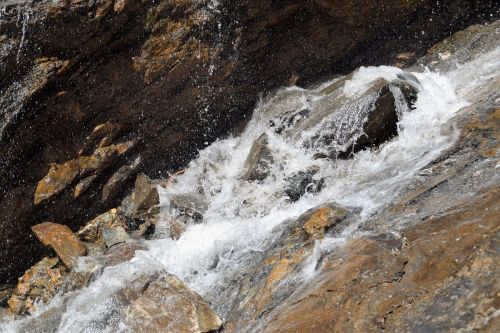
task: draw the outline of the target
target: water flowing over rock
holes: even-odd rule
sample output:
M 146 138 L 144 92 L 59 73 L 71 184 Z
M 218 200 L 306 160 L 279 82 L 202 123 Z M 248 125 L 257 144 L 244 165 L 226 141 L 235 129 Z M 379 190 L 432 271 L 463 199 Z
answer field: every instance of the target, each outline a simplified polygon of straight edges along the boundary
M 6 160 L 0 144 L 0 206 L 6 217 L 0 223 L 1 260 L 14 252 L 19 260 L 0 265 L 0 303 L 0 332 L 190 332 L 496 332 L 499 325 L 499 235 L 500 21 L 495 21 L 500 12 L 497 2 L 382 1 L 384 5 L 365 1 L 296 0 L 281 2 L 243 1 L 17 1 L 0 4 L 0 79 L 8 84 L 0 95 L 11 94 L 15 82 L 39 84 L 2 103 L 0 141 L 11 140 Z M 29 226 L 39 242 L 18 243 L 12 233 Z M 477 19 L 487 24 L 472 26 L 440 42 L 423 53 L 430 43 Z M 36 65 L 50 62 L 48 76 L 37 81 L 30 76 Z M 22 268 L 17 284 L 2 272 L 12 273 Z M 17 74 L 3 67 L 15 63 Z M 50 126 L 61 131 L 42 131 Z
M 62 183 L 48 192 L 39 192 L 45 207 L 34 207 L 32 196 L 38 182 L 46 176 L 53 165 L 61 165 L 80 156 L 90 156 L 95 147 L 132 139 L 138 139 L 137 151 L 143 161 L 137 172 L 143 171 L 150 175 L 168 172 L 183 167 L 208 143 L 236 129 L 248 119 L 260 95 L 282 86 L 311 84 L 338 73 L 346 73 L 361 65 L 412 62 L 434 42 L 472 23 L 495 19 L 498 15 L 498 2 L 493 0 L 442 2 L 427 0 L 385 0 L 383 6 L 367 0 L 348 1 L 298 0 L 281 2 L 259 1 L 123 1 L 15 0 L 0 3 L 0 141 L 0 209 L 7 212 L 1 222 L 0 281 L 11 281 L 44 254 L 42 249 L 30 243 L 30 226 L 45 220 L 56 220 L 76 230 L 90 219 L 116 206 L 134 184 L 125 181 L 122 193 L 104 203 L 94 193 L 102 190 L 109 178 L 125 165 L 131 165 L 137 156 L 126 157 L 96 178 L 86 178 L 78 187 L 76 200 L 54 194 L 73 177 L 73 171 L 61 179 Z M 5 246 L 7 239 L 18 245 Z M 12 261 L 13 256 L 24 259 Z

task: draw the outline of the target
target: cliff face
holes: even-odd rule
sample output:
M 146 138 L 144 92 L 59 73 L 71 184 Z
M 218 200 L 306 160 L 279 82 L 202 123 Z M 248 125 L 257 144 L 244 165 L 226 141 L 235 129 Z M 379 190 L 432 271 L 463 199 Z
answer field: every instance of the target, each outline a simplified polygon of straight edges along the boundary
M 277 87 L 293 84 L 308 84 L 335 73 L 346 72 L 361 64 L 398 63 L 402 65 L 410 63 L 432 43 L 471 23 L 493 19 L 490 13 L 498 13 L 496 1 L 440 1 L 420 0 L 404 1 L 390 0 L 379 2 L 358 0 L 272 1 L 173 1 L 105 0 L 93 1 L 63 0 L 55 1 L 4 1 L 0 3 L 0 206 L 0 282 L 13 281 L 43 253 L 30 231 L 31 225 L 50 220 L 69 225 L 74 231 L 83 223 L 118 203 L 140 170 L 157 177 L 182 166 L 194 157 L 199 149 L 221 136 L 237 130 L 249 115 L 259 97 Z M 65 184 L 35 205 L 35 191 L 39 181 L 47 175 L 53 164 L 63 165 Z M 78 164 L 82 155 L 97 160 L 91 172 Z M 106 149 L 123 143 L 130 144 L 125 151 Z M 75 194 L 77 183 L 80 190 Z

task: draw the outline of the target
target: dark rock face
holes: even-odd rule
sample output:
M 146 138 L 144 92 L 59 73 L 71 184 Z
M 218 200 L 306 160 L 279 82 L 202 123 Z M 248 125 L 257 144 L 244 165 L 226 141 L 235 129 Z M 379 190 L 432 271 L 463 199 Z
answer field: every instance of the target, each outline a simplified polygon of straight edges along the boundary
M 337 72 L 347 72 L 360 63 L 388 63 L 413 58 L 397 56 L 401 52 L 420 54 L 433 42 L 472 22 L 497 17 L 497 1 L 443 1 L 438 4 L 431 0 L 385 1 L 383 7 L 370 1 L 293 0 L 280 2 L 258 1 L 221 1 L 219 7 L 211 10 L 206 1 L 117 1 L 105 0 L 90 2 L 70 0 L 26 2 L 28 1 L 2 1 L 0 12 L 0 206 L 3 217 L 0 223 L 0 282 L 11 281 L 43 255 L 43 249 L 33 241 L 30 226 L 50 219 L 68 225 L 75 231 L 86 221 L 111 208 L 121 200 L 135 172 L 144 171 L 150 174 L 176 169 L 189 161 L 204 144 L 232 130 L 249 115 L 260 93 L 276 87 L 293 83 L 305 84 Z M 95 178 L 82 178 L 78 197 L 64 189 L 36 207 L 33 202 L 36 184 L 48 174 L 52 164 L 62 165 L 81 156 L 88 156 L 96 149 L 136 139 L 137 147 L 128 155 L 122 156 Z M 140 170 L 120 169 L 134 163 L 139 156 L 141 160 Z M 111 184 L 125 183 L 116 191 Z M 106 183 L 105 198 L 104 203 L 101 194 Z

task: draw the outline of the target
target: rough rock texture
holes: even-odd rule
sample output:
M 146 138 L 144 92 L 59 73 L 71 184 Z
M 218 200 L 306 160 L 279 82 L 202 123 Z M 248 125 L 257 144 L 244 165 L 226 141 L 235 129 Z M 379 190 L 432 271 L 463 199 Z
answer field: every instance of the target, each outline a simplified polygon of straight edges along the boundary
M 251 279 L 243 280 L 241 290 L 227 315 L 226 332 L 494 332 L 498 331 L 500 259 L 499 255 L 500 197 L 498 172 L 500 127 L 500 78 L 498 74 L 491 77 L 478 89 L 469 93 L 470 105 L 460 110 L 454 119 L 454 123 L 461 131 L 457 142 L 437 160 L 425 167 L 394 203 L 359 226 L 362 232 L 369 232 L 368 236 L 356 237 L 316 260 L 316 273 L 312 279 L 300 285 L 295 282 L 301 267 L 307 267 L 310 256 L 301 253 L 313 250 L 285 232 L 279 241 L 277 249 L 288 249 L 265 261 L 273 267 L 270 271 L 264 266 L 258 267 Z M 433 47 L 424 59 L 432 59 L 435 68 L 453 68 L 451 64 L 499 47 L 500 21 L 488 26 L 474 26 Z M 461 46 L 468 47 L 466 53 Z
M 200 296 L 191 290 L 181 281 L 175 276 L 168 274 L 164 274 L 145 282 L 143 278 L 132 282 L 130 287 L 120 293 L 121 298 L 126 300 L 131 303 L 124 310 L 125 321 L 129 327 L 134 332 L 169 332 L 190 333 L 197 332 L 202 333 L 217 332 L 222 326 L 222 321 L 219 317 Z M 134 290 L 135 287 L 141 287 L 137 290 Z M 142 287 L 138 283 L 143 283 Z
M 49 222 L 45 222 L 32 227 L 33 232 L 43 245 L 52 247 L 59 257 L 68 268 L 73 267 L 77 258 L 86 254 L 87 250 L 86 248 L 71 231 L 67 226 Z
M 16 314 L 23 314 L 27 312 L 34 312 L 36 308 L 35 302 L 45 302 L 54 296 L 61 286 L 65 272 L 64 266 L 58 265 L 60 259 L 56 258 L 44 258 L 28 270 L 19 280 L 13 294 L 8 301 L 9 310 Z
M 12 281 L 42 255 L 43 250 L 31 241 L 30 226 L 46 220 L 56 220 L 77 230 L 84 222 L 113 207 L 121 198 L 117 197 L 103 203 L 97 194 L 121 166 L 131 165 L 137 156 L 127 156 L 94 179 L 86 179 L 79 187 L 77 198 L 62 193 L 54 200 L 35 207 L 33 201 L 36 184 L 49 173 L 52 164 L 61 165 L 90 153 L 94 148 L 136 138 L 142 160 L 141 169 L 151 174 L 176 169 L 191 159 L 204 144 L 235 128 L 250 112 L 260 93 L 279 86 L 296 83 L 303 84 L 340 72 L 347 72 L 360 63 L 410 62 L 431 43 L 474 21 L 492 19 L 497 15 L 498 1 L 475 1 L 387 0 L 382 3 L 364 0 L 348 1 L 319 0 L 261 1 L 221 1 L 214 8 L 209 1 L 111 1 L 42 0 L 36 1 L 3 1 L 0 5 L 0 153 L 0 209 L 4 214 L 0 227 L 0 281 Z M 95 129 L 105 134 L 98 138 Z

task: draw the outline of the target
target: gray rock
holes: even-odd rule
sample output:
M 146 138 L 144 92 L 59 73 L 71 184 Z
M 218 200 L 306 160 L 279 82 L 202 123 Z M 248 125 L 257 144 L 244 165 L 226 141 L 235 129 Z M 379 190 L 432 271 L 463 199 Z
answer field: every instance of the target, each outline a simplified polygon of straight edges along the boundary
M 249 154 L 245 162 L 244 171 L 241 177 L 241 179 L 248 181 L 261 181 L 265 179 L 269 174 L 269 168 L 273 161 L 272 153 L 268 145 L 268 136 L 264 133 L 254 142 L 252 146 Z

